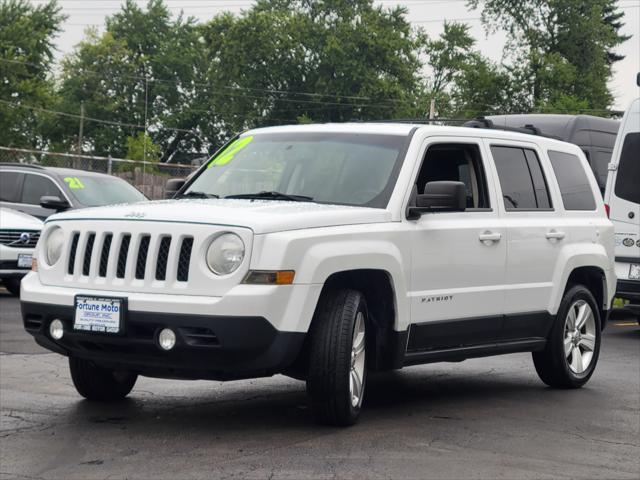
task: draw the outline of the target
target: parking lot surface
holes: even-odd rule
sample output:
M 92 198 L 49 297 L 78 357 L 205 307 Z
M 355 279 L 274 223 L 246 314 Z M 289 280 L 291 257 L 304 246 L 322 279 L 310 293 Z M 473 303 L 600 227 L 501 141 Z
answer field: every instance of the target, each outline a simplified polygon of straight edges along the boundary
M 366 408 L 358 425 L 345 429 L 315 426 L 307 407 L 304 383 L 281 376 L 229 383 L 173 381 L 141 378 L 127 401 L 109 405 L 92 404 L 78 397 L 69 378 L 66 359 L 38 347 L 22 329 L 18 301 L 0 288 L 0 479 L 210 478 L 574 478 L 640 478 L 640 328 L 623 315 L 608 323 L 598 366 L 590 382 L 582 390 L 560 391 L 547 388 L 537 377 L 529 353 L 410 368 L 373 377 L 368 387 Z

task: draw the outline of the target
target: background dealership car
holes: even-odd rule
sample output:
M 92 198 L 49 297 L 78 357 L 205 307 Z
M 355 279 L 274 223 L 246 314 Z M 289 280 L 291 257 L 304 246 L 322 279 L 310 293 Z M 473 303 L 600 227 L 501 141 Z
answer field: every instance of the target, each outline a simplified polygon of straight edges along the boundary
M 38 240 L 43 223 L 41 220 L 27 214 L 6 208 L 0 207 L 0 280 L 10 292 L 17 295 L 19 293 L 20 281 L 25 274 L 31 269 L 32 255 Z
M 148 199 L 138 190 L 120 178 L 105 174 L 72 169 L 12 163 L 0 164 L 0 206 L 8 207 L 44 219 L 55 212 L 71 209 L 143 201 Z
M 617 296 L 630 302 L 628 308 L 634 312 L 640 322 L 640 97 L 632 103 L 625 114 L 615 147 L 610 168 L 610 173 L 605 194 L 605 201 L 609 210 L 610 218 L 615 227 L 615 267 L 618 280 L 617 289 Z

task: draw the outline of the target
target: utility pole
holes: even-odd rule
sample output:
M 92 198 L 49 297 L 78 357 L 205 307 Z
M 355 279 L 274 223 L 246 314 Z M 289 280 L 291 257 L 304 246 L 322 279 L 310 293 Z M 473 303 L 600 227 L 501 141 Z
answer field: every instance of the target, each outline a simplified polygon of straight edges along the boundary
M 436 112 L 435 105 L 435 99 L 431 99 L 430 103 L 429 114 L 429 119 L 431 120 L 435 119 Z
M 84 124 L 85 110 L 84 104 L 85 103 L 81 102 L 80 109 L 80 120 L 79 127 L 78 142 L 77 151 L 78 155 L 82 155 L 83 131 Z M 80 159 L 78 158 L 74 163 L 74 168 L 79 168 Z

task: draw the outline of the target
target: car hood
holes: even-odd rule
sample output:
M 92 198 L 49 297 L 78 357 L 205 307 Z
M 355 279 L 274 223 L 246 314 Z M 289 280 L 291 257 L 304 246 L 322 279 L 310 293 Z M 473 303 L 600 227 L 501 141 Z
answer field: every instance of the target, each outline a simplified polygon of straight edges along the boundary
M 391 212 L 382 209 L 322 204 L 308 202 L 232 199 L 184 199 L 180 200 L 164 200 L 75 210 L 50 216 L 46 222 L 74 220 L 113 220 L 177 222 L 248 227 L 258 234 L 300 229 L 356 224 L 377 223 L 391 221 Z
M 37 218 L 22 212 L 10 209 L 0 207 L 0 229 L 9 230 L 41 230 L 43 222 Z

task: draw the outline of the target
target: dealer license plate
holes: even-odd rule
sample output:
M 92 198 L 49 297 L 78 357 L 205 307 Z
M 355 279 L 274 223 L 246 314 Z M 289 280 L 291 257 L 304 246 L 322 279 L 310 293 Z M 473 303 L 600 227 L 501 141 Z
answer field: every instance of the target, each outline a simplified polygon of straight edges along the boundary
M 31 268 L 32 264 L 32 255 L 30 254 L 19 254 L 18 256 L 17 263 L 17 267 L 20 268 Z
M 634 280 L 640 280 L 640 264 L 631 264 L 630 266 L 629 275 L 629 279 Z
M 115 334 L 120 332 L 122 327 L 123 309 L 123 299 L 90 297 L 86 296 L 77 296 L 75 304 L 75 315 L 73 328 L 77 330 L 93 332 Z

